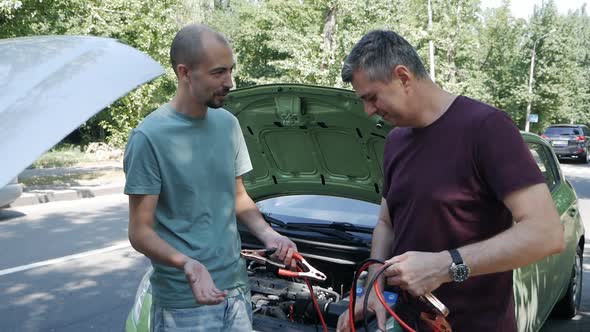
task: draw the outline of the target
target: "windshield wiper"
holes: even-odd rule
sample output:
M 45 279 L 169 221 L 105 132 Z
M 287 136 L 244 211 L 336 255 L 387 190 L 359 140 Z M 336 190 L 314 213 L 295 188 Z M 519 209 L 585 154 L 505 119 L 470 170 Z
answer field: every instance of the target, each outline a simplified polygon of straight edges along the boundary
M 277 225 L 281 227 L 281 228 L 285 228 L 287 225 L 286 223 L 282 221 L 272 217 L 270 213 L 261 212 L 262 215 L 265 220 L 271 224 Z
M 346 231 L 353 231 L 350 229 L 346 230 L 338 227 L 330 227 L 330 224 L 310 223 L 311 224 L 303 223 L 286 223 L 273 217 L 268 213 L 262 213 L 265 220 L 270 223 L 278 226 L 286 230 L 298 230 L 318 233 L 326 235 L 347 241 L 355 242 L 365 244 L 369 242 L 359 237 L 349 233 Z M 349 224 L 352 226 L 357 227 L 351 224 Z M 366 233 L 366 230 L 362 231 Z
M 315 228 L 325 228 L 353 232 L 367 233 L 371 234 L 373 232 L 373 228 L 365 226 L 360 226 L 347 222 L 333 222 L 329 223 L 289 223 L 289 225 L 303 225 Z

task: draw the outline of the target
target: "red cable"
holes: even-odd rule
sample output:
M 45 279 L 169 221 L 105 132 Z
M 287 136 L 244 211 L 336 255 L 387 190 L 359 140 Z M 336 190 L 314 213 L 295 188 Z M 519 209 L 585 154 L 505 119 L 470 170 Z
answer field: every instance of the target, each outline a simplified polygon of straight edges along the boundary
M 305 277 L 303 278 L 307 285 L 310 291 L 311 297 L 318 316 L 319 316 L 320 321 L 324 330 L 324 332 L 328 332 L 328 328 L 325 322 L 322 314 L 314 294 L 313 288 L 311 284 L 308 279 L 308 278 Z M 301 273 L 302 270 L 299 266 L 298 269 Z
M 416 332 L 401 319 L 387 304 L 385 300 L 382 295 L 377 282 L 375 282 L 374 287 L 375 293 L 376 291 L 377 296 L 381 303 L 400 325 L 409 332 Z M 349 304 L 349 321 L 350 327 L 352 332 L 355 332 L 354 317 L 352 305 L 353 306 L 352 298 Z M 370 265 L 376 264 L 376 262 L 367 262 L 360 268 L 356 277 L 358 278 L 362 272 L 366 270 Z M 382 269 L 389 267 L 389 265 L 383 265 L 377 273 L 380 274 Z M 351 289 L 351 294 L 357 290 L 355 289 Z M 355 299 L 356 302 L 356 296 Z
M 355 298 L 353 302 L 353 300 L 349 301 L 349 323 L 351 330 L 351 332 L 356 332 L 355 327 L 354 321 L 353 304 L 355 300 L 356 302 L 356 296 L 354 296 Z M 371 265 L 375 264 L 377 262 L 368 262 L 363 265 L 358 271 L 357 280 L 359 276 L 360 278 L 360 274 L 364 271 Z M 356 289 L 351 289 L 351 298 L 353 293 L 356 294 Z M 354 282 L 353 285 L 351 286 L 354 286 Z
M 377 282 L 374 285 L 374 289 L 379 300 L 386 309 L 405 330 L 409 332 L 417 332 L 414 330 L 403 321 L 387 304 L 385 300 L 382 295 Z
M 353 303 L 354 301 L 351 299 L 349 302 L 349 323 L 351 330 L 351 332 L 356 332 L 354 322 Z M 351 292 L 356 292 L 356 290 L 352 290 L 351 288 Z

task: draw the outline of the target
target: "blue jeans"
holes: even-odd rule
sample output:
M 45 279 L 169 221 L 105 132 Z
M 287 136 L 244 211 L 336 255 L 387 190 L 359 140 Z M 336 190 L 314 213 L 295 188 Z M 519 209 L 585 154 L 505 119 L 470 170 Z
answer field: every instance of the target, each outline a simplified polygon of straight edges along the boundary
M 252 332 L 252 315 L 250 295 L 249 292 L 227 297 L 222 303 L 215 305 L 207 305 L 191 308 L 174 309 L 161 307 L 152 303 L 151 312 L 150 330 L 153 332 L 182 332 L 221 331 Z

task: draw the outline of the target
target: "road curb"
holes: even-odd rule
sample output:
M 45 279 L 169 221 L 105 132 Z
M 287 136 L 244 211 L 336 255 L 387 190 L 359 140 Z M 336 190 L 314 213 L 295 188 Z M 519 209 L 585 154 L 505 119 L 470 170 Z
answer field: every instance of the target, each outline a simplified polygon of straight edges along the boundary
M 66 190 L 52 190 L 28 192 L 24 193 L 9 206 L 11 207 L 15 207 L 40 204 L 59 201 L 78 200 L 78 199 L 91 198 L 104 195 L 119 194 L 123 194 L 124 184 L 114 184 L 112 185 L 108 185 L 92 187 L 71 187 Z

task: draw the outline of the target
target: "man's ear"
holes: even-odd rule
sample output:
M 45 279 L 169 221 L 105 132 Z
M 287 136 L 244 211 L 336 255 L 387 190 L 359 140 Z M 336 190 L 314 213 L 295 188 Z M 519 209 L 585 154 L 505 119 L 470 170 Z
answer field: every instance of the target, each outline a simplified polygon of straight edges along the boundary
M 189 78 L 190 69 L 184 64 L 179 64 L 177 65 L 177 69 L 178 77 L 179 81 L 187 81 Z
M 398 65 L 394 67 L 392 71 L 393 77 L 399 79 L 404 87 L 413 79 L 413 75 L 411 71 L 405 66 L 403 65 Z

